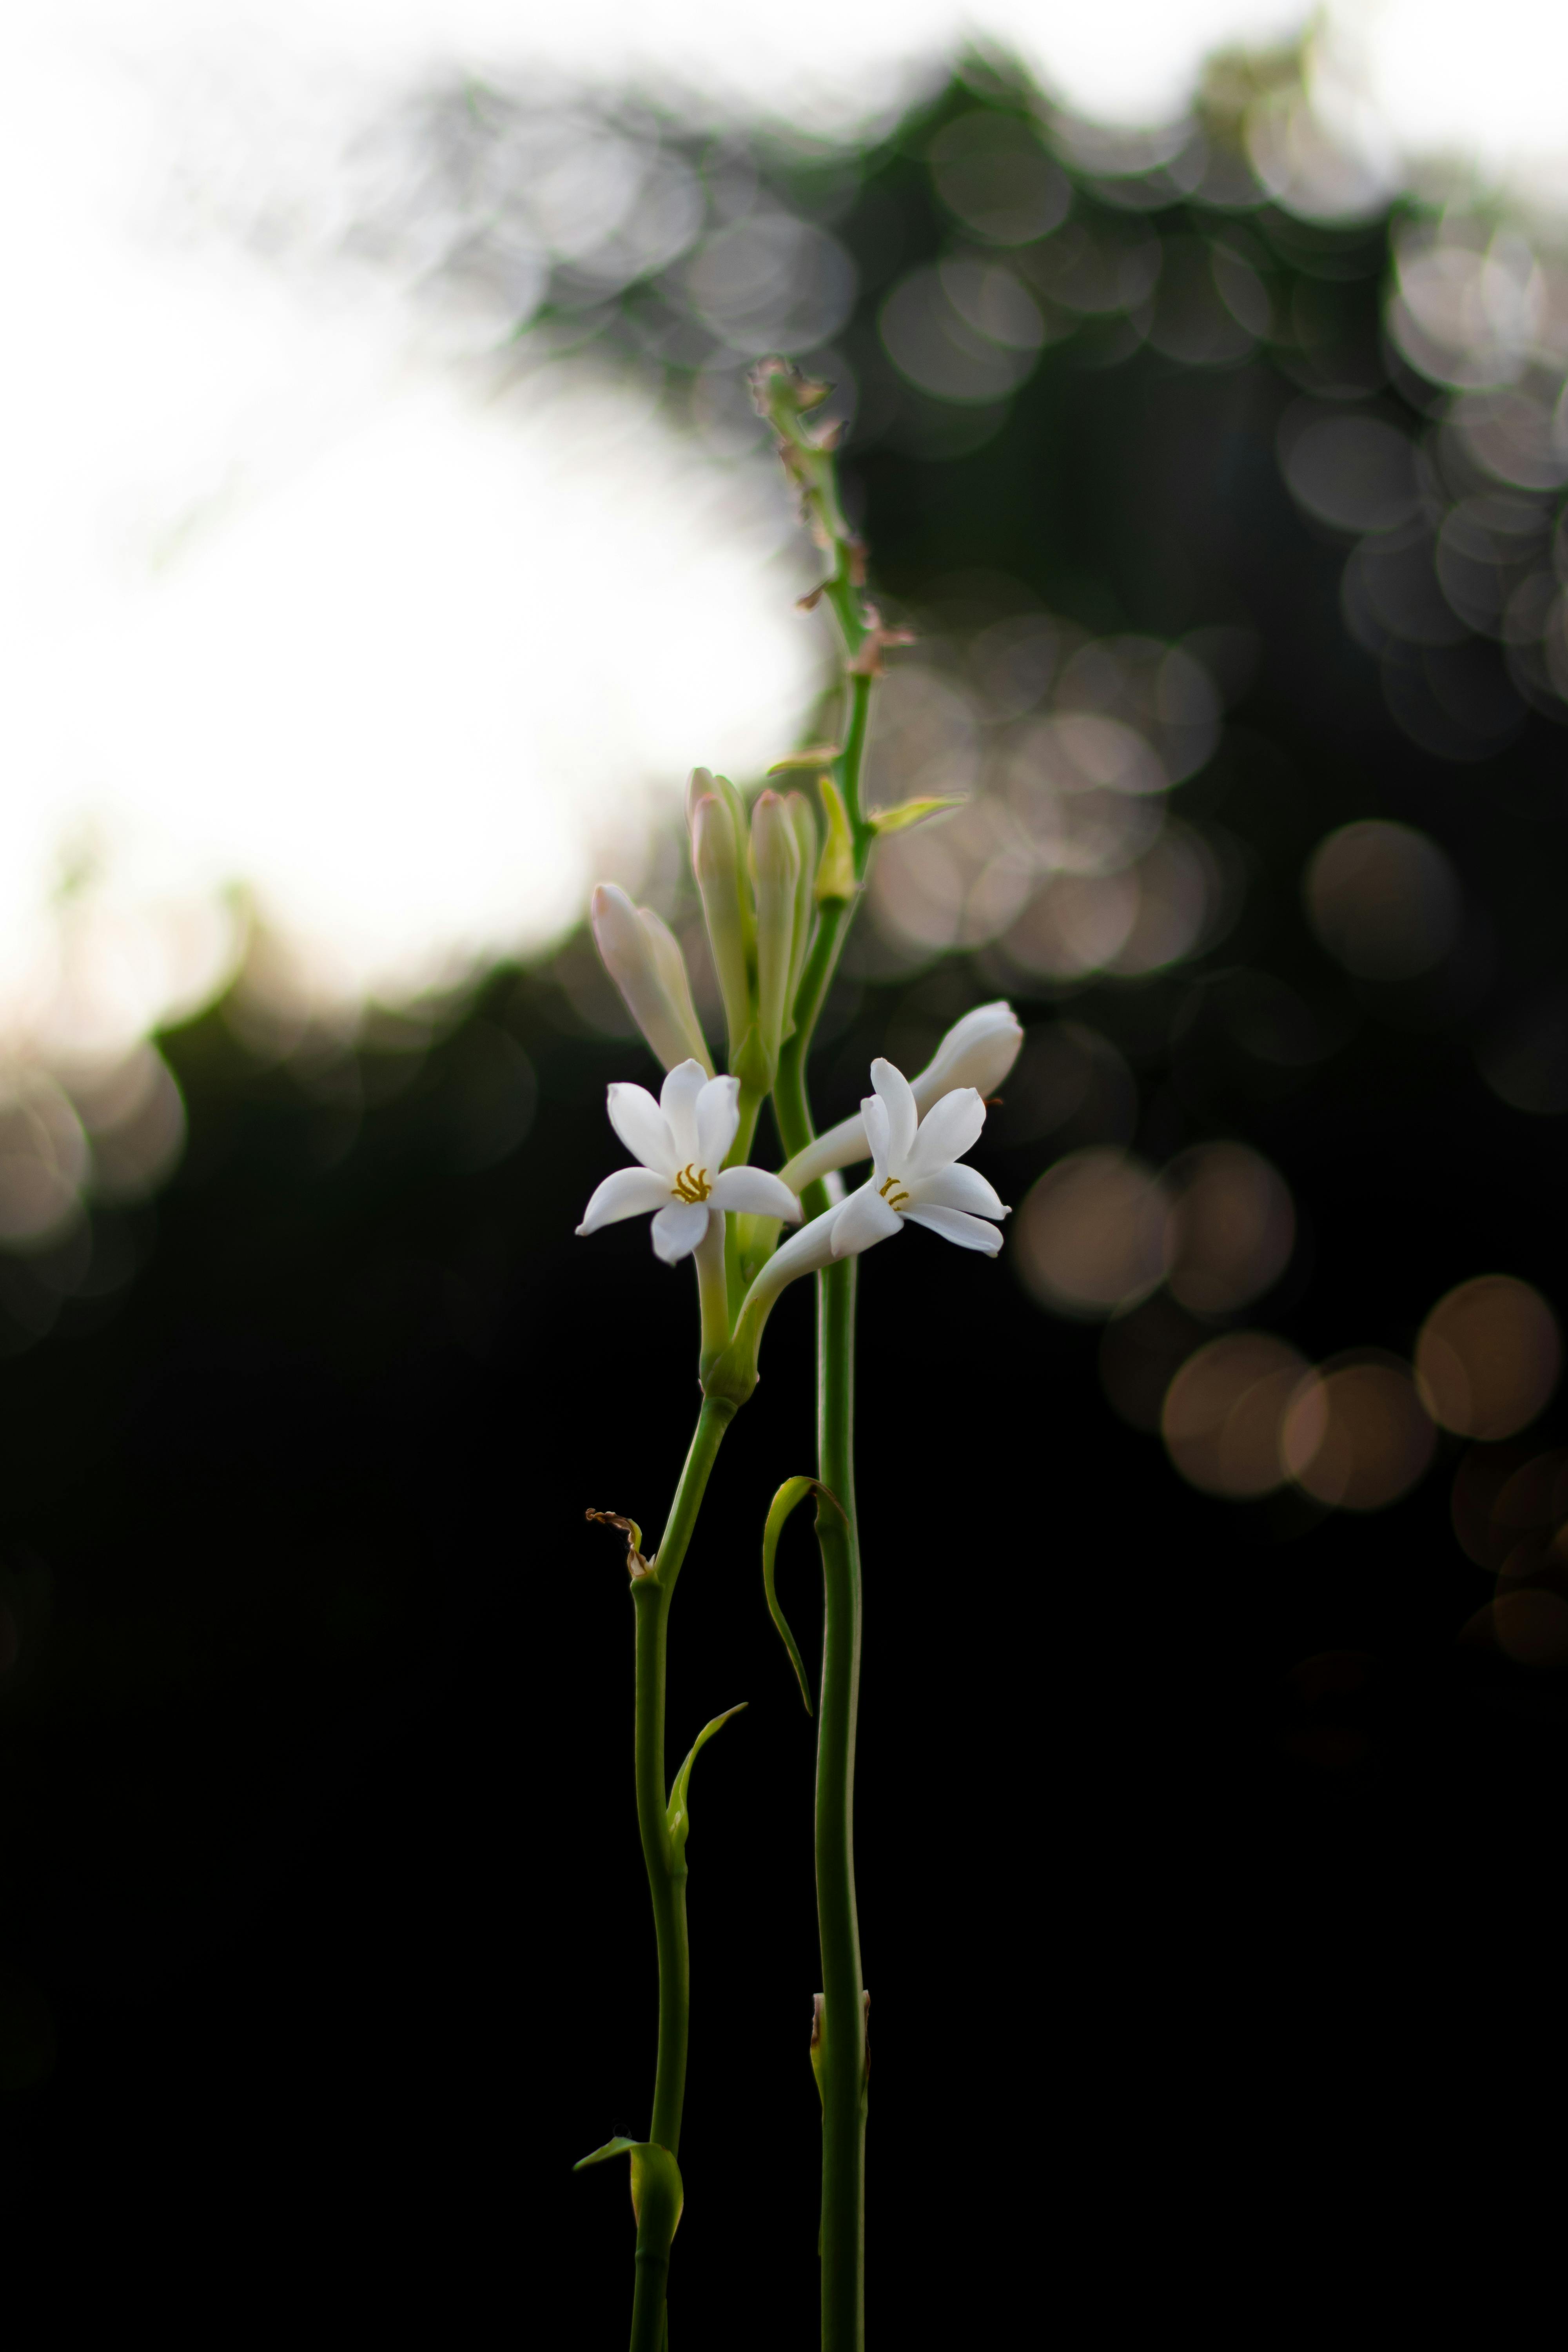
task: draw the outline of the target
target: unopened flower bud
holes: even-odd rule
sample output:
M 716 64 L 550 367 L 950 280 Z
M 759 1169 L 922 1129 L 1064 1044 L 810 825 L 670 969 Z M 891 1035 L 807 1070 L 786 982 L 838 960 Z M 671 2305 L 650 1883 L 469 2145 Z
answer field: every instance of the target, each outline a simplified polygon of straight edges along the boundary
M 973 1087 L 984 1099 L 994 1093 L 1011 1071 L 1023 1042 L 1023 1030 L 1012 1007 L 1003 1000 L 968 1012 L 943 1037 L 930 1065 L 911 1081 L 911 1091 L 922 1117 L 942 1096 L 961 1087 Z
M 697 1059 L 710 1076 L 712 1066 L 693 1003 L 689 978 L 678 942 L 652 909 L 638 909 L 617 886 L 601 884 L 592 892 L 590 922 L 601 958 L 651 1049 L 667 1071 L 689 1059 Z
M 751 839 L 756 897 L 758 1018 L 763 1049 L 771 1066 L 775 1065 L 789 1013 L 801 864 L 798 838 L 784 797 L 772 791 L 763 791 L 753 807 Z
M 787 1000 L 789 1007 L 784 1034 L 787 1037 L 793 1028 L 793 1009 L 809 948 L 815 913 L 815 882 L 819 854 L 816 817 L 808 796 L 795 790 L 785 796 L 784 804 L 795 834 L 799 853 L 795 914 L 795 932 Z
M 699 796 L 691 812 L 692 859 L 726 1016 L 731 1064 L 752 1024 L 753 1016 L 747 952 L 743 899 L 749 893 L 742 866 L 737 827 L 728 799 L 717 789 Z

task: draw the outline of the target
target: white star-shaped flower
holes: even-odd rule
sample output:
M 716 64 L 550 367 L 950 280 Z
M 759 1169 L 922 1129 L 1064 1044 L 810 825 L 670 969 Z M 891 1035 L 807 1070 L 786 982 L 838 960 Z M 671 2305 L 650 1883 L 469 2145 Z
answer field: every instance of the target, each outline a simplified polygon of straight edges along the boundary
M 696 1059 L 687 1059 L 668 1073 L 658 1103 L 645 1088 L 636 1084 L 612 1083 L 607 1093 L 607 1113 L 616 1131 L 640 1165 L 616 1171 L 597 1187 L 576 1230 L 580 1236 L 634 1215 L 652 1214 L 652 1246 L 670 1265 L 698 1249 L 713 1218 L 729 1210 L 798 1222 L 800 1201 L 775 1175 L 750 1167 L 722 1168 L 738 1129 L 740 1080 L 732 1075 L 710 1078 Z
M 977 1089 L 967 1086 L 944 1093 L 921 1120 L 912 1088 L 900 1072 L 884 1058 L 871 1063 L 872 1096 L 863 1100 L 861 1110 L 873 1162 L 873 1175 L 833 1213 L 832 1249 L 836 1258 L 855 1254 L 897 1233 L 905 1220 L 924 1225 L 956 1244 L 994 1255 L 1001 1247 L 1002 1234 L 994 1222 L 1010 1213 L 986 1179 L 959 1160 L 978 1139 L 985 1120 L 986 1106 Z
M 873 1155 L 873 1172 L 867 1183 L 786 1239 L 760 1272 L 747 1298 L 758 1329 L 779 1293 L 794 1279 L 892 1237 L 908 1222 L 919 1223 L 961 1246 L 996 1255 L 1003 1240 L 995 1222 L 1011 1213 L 979 1171 L 957 1162 L 983 1130 L 987 1107 L 975 1087 L 964 1087 L 945 1093 L 921 1121 L 910 1085 L 895 1066 L 880 1057 L 870 1066 L 874 1094 L 862 1102 L 862 1116 Z

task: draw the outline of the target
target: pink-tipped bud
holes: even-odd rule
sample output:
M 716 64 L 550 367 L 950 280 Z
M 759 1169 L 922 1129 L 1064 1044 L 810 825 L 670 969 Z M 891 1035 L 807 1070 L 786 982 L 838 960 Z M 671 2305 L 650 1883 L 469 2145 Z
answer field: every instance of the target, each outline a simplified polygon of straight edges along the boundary
M 698 797 L 691 812 L 692 860 L 726 1015 L 731 1067 L 753 1021 L 746 944 L 746 924 L 742 895 L 747 890 L 734 817 L 727 796 L 717 789 Z
M 1023 1030 L 1012 1007 L 1003 1000 L 968 1012 L 945 1035 L 930 1065 L 910 1083 L 921 1118 L 937 1100 L 956 1088 L 973 1087 L 984 1099 L 994 1094 L 1010 1073 L 1023 1043 Z
M 695 1009 L 689 979 L 678 942 L 652 909 L 637 909 L 619 887 L 602 883 L 594 889 L 590 904 L 591 926 L 601 958 L 648 1045 L 666 1071 L 693 1057 L 711 1075 L 713 1067 Z
M 801 869 L 798 838 L 784 797 L 769 789 L 759 796 L 752 812 L 751 839 L 755 878 L 758 1019 L 763 1050 L 771 1067 L 774 1066 L 789 1016 L 791 973 L 794 962 L 796 908 Z

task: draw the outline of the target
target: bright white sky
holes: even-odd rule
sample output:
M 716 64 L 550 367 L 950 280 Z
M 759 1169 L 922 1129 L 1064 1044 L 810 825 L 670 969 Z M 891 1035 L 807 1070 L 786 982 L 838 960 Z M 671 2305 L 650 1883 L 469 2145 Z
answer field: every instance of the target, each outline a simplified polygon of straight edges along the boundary
M 699 88 L 739 106 L 845 129 L 892 110 L 932 62 L 976 33 L 1020 52 L 1066 101 L 1099 118 L 1146 121 L 1180 109 L 1203 53 L 1220 41 L 1284 37 L 1302 17 L 1293 0 L 1102 0 L 1094 7 L 946 0 L 581 0 L 546 9 L 536 0 L 63 1 L 8 25 L 0 91 L 0 241 L 12 335 L 0 395 L 0 588 L 8 683 L 0 705 L 0 1037 L 38 1051 L 114 1044 L 216 984 L 237 934 L 221 912 L 225 886 L 247 884 L 322 992 L 408 992 L 466 958 L 545 941 L 572 922 L 602 861 L 635 885 L 638 842 L 697 760 L 751 772 L 787 745 L 814 684 L 816 639 L 789 609 L 807 563 L 767 467 L 720 469 L 629 394 L 559 386 L 505 414 L 479 409 L 417 335 L 402 292 L 366 285 L 352 301 L 206 239 L 164 234 L 177 178 L 186 212 L 233 167 L 213 124 L 265 122 L 257 167 L 328 212 L 341 140 L 426 68 L 542 58 L 589 77 Z M 1497 0 L 1338 0 L 1327 43 L 1370 103 L 1368 138 L 1405 155 L 1458 151 L 1486 176 L 1567 188 L 1568 7 Z M 69 864 L 98 877 L 68 925 L 49 909 Z

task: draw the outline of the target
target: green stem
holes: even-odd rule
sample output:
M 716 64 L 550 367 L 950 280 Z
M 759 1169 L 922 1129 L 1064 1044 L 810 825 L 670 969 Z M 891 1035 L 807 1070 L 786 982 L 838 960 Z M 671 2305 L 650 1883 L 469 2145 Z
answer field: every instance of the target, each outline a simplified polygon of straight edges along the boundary
M 860 2352 L 864 2333 L 865 2025 L 853 1846 L 854 1780 L 861 1633 L 861 1585 L 854 1482 L 853 1410 L 857 1261 L 850 1257 L 818 1276 L 818 1475 L 839 1502 L 844 1518 L 820 1511 L 817 1529 L 825 1578 L 825 1621 L 817 1757 L 816 1850 L 825 2028 L 821 2056 L 823 2139 L 821 2273 L 823 2352 Z
M 852 1257 L 818 1275 L 818 1476 L 838 1500 L 844 1516 L 818 1512 L 818 1535 L 825 1574 L 825 1622 L 816 1810 L 816 1873 L 824 2001 L 820 2074 L 823 2105 L 822 2352 L 861 2352 L 864 2337 L 865 2023 L 853 1857 L 853 1795 L 861 1629 L 860 1570 L 854 1486 L 853 1432 L 856 1264 Z M 838 628 L 846 662 L 847 724 L 837 783 L 850 826 L 857 883 L 863 879 L 875 834 L 861 810 L 860 785 L 875 668 L 852 668 L 869 634 L 858 579 L 859 556 L 841 513 L 831 455 L 812 438 L 787 376 L 766 379 L 768 411 L 780 433 L 781 452 L 835 561 L 823 593 Z M 795 1032 L 781 1055 L 774 1100 L 783 1149 L 792 1159 L 815 1138 L 805 1079 L 807 1052 L 857 901 L 825 902 L 794 1009 Z M 826 1189 L 817 1184 L 802 1198 L 807 1215 L 826 1205 Z
M 640 2252 L 636 2258 L 636 2278 L 630 2352 L 663 2352 L 668 2340 L 666 2302 L 668 2269 L 668 2259 Z
M 729 1295 L 726 1261 L 729 1219 L 710 1218 L 708 1230 L 694 1254 L 699 1290 L 700 1322 L 700 1378 L 704 1377 L 729 1340 L 731 1326 L 731 1308 Z
M 686 1905 L 687 1866 L 669 1837 L 665 1754 L 666 1672 L 669 1605 L 714 1461 L 735 1407 L 724 1399 L 705 1399 L 661 1542 L 651 1569 L 632 1583 L 636 1622 L 635 1771 L 638 1822 L 653 1909 L 658 1969 L 658 2056 L 649 2138 L 678 2156 L 688 2055 L 689 2005 L 689 1957 Z M 658 2352 L 663 2334 L 664 2273 L 654 2282 L 654 2266 L 646 2252 L 638 2254 L 631 2352 Z

